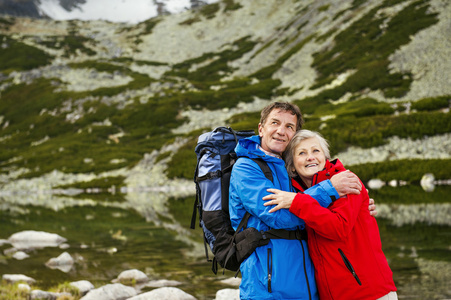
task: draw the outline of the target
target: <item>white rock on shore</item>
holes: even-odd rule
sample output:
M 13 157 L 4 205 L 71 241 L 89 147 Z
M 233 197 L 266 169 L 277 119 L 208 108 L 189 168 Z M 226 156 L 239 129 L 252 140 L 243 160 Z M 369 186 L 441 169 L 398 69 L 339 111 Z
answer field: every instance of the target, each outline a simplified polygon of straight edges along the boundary
M 66 241 L 66 239 L 62 237 L 57 234 L 40 231 L 28 230 L 20 232 L 14 234 L 9 237 L 8 242 L 11 243 L 14 248 L 19 249 L 28 249 L 50 247 L 56 247 L 62 243 Z
M 143 285 L 136 285 L 132 287 L 119 283 L 108 284 L 97 288 L 90 282 L 85 280 L 68 283 L 72 286 L 79 290 L 81 296 L 80 300 L 156 300 L 195 300 L 196 298 L 182 290 L 172 286 L 183 284 L 180 282 L 169 280 L 157 280 L 149 281 L 146 274 L 136 269 L 130 269 L 122 272 L 114 281 L 118 281 L 119 278 L 124 279 L 130 282 L 148 282 Z M 2 279 L 11 284 L 22 282 L 20 288 L 29 292 L 30 299 L 56 299 L 62 296 L 66 296 L 70 297 L 71 295 L 67 293 L 59 293 L 43 291 L 38 289 L 32 291 L 29 285 L 36 283 L 34 278 L 19 274 L 5 274 Z M 215 300 L 239 300 L 239 289 L 226 288 L 217 291 Z M 220 281 L 224 284 L 236 286 L 240 283 L 241 279 L 237 278 L 231 278 Z M 155 289 L 141 294 L 140 290 L 146 287 L 154 287 Z
M 196 298 L 180 289 L 173 287 L 161 287 L 163 288 L 158 288 L 151 291 L 133 297 L 127 300 L 152 300 L 156 299 L 163 300 L 196 300 Z
M 91 290 L 94 289 L 94 285 L 90 282 L 86 280 L 79 280 L 81 281 L 71 282 L 70 285 L 79 290 L 81 296 L 85 295 L 86 294 Z
M 4 274 L 1 279 L 9 283 L 13 284 L 17 282 L 24 282 L 28 284 L 33 284 L 37 281 L 36 280 L 32 278 L 25 275 L 19 274 Z
M 58 269 L 66 273 L 70 271 L 71 270 L 74 263 L 74 260 L 71 255 L 67 252 L 63 252 L 62 254 L 55 258 L 51 258 L 44 264 L 48 267 L 52 269 Z
M 99 288 L 91 290 L 84 296 L 79 300 L 121 300 L 130 298 L 135 296 L 138 294 L 134 288 L 118 283 L 113 284 L 108 284 Z

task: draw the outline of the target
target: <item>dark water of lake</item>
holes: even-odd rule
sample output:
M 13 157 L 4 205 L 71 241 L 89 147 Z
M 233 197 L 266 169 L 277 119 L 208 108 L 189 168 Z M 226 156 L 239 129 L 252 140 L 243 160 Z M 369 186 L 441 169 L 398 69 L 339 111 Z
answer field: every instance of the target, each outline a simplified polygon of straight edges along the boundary
M 237 288 L 224 285 L 219 281 L 234 276 L 232 272 L 215 275 L 210 271 L 210 263 L 206 262 L 200 229 L 189 229 L 194 198 L 167 199 L 162 195 L 149 193 L 136 196 L 112 197 L 107 194 L 97 196 L 90 200 L 88 196 L 75 198 L 50 196 L 46 199 L 24 201 L 23 196 L 0 198 L 0 239 L 8 239 L 12 234 L 25 230 L 34 230 L 55 233 L 67 239 L 68 249 L 52 248 L 37 249 L 30 252 L 28 258 L 19 261 L 4 253 L 12 245 L 6 244 L 0 246 L 0 274 L 24 274 L 37 280 L 37 286 L 42 289 L 53 287 L 66 281 L 88 280 L 97 287 L 109 283 L 125 270 L 138 269 L 146 273 L 152 279 L 164 279 L 181 281 L 179 288 L 199 299 L 214 299 L 216 291 L 226 288 Z M 451 233 L 450 198 L 451 186 L 439 186 L 431 194 L 415 188 L 400 190 L 384 189 L 370 193 L 377 200 L 379 214 L 377 218 L 380 230 L 384 251 L 392 268 L 400 299 L 451 299 Z M 75 260 L 73 268 L 67 272 L 49 268 L 44 265 L 50 258 L 57 257 L 66 250 Z

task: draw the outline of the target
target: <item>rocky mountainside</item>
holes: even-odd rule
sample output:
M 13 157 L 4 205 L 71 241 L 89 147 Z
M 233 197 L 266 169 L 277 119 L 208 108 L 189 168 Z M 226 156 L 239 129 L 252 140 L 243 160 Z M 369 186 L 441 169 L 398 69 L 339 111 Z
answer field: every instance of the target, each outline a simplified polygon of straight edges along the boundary
M 271 101 L 290 101 L 299 105 L 305 116 L 307 128 L 321 131 L 331 143 L 333 151 L 348 165 L 354 165 L 365 179 L 377 177 L 387 180 L 419 181 L 424 172 L 432 172 L 439 179 L 450 179 L 451 125 L 449 114 L 451 89 L 449 73 L 451 66 L 451 6 L 447 0 L 341 1 L 222 0 L 218 2 L 178 14 L 156 17 L 135 25 L 97 21 L 65 21 L 4 17 L 0 19 L 0 183 L 4 191 L 68 189 L 74 187 L 120 187 L 126 190 L 149 188 L 191 194 L 191 180 L 195 158 L 193 149 L 198 133 L 225 124 L 238 128 L 256 129 L 259 109 Z M 412 157 L 418 167 L 415 174 L 392 173 L 393 168 L 403 170 Z

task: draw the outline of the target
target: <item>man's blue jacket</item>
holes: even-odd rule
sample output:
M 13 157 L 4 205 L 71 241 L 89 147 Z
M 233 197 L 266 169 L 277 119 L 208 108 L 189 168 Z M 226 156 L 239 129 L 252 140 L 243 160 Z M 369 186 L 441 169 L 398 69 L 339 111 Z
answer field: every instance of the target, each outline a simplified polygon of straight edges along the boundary
M 272 213 L 268 211 L 274 206 L 264 206 L 263 197 L 269 194 L 266 189 L 274 188 L 286 191 L 293 191 L 285 165 L 282 159 L 266 154 L 260 149 L 260 136 L 252 136 L 252 137 L 240 140 L 235 150 L 239 158 L 232 169 L 229 193 L 229 208 L 232 226 L 236 229 L 247 210 L 251 215 L 246 227 L 253 227 L 259 230 L 279 229 L 294 230 L 305 227 L 304 221 L 295 216 L 286 209 L 282 209 Z M 255 252 L 242 263 L 240 269 L 242 276 L 240 288 L 240 299 L 318 299 L 318 295 L 314 275 L 314 268 L 309 256 L 306 241 L 279 239 L 272 239 L 268 245 L 258 247 Z M 331 202 L 330 195 L 338 198 L 338 194 L 328 180 L 305 191 L 319 202 L 322 206 L 327 207 Z M 266 178 L 261 169 L 255 162 L 247 158 L 260 158 L 267 162 L 273 174 L 273 182 Z

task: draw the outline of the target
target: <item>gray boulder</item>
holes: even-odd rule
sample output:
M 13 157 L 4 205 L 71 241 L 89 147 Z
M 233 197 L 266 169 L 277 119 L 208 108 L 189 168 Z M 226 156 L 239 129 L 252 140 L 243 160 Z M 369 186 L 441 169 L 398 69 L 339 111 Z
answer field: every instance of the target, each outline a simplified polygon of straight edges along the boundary
M 8 242 L 11 243 L 14 248 L 19 249 L 29 249 L 49 247 L 56 247 L 62 243 L 66 241 L 66 239 L 56 234 L 39 231 L 27 230 L 29 231 L 24 231 L 16 233 L 9 237 Z
M 29 299 L 34 300 L 55 300 L 61 297 L 65 296 L 69 297 L 72 296 L 68 293 L 60 293 L 48 292 L 40 290 L 33 290 L 30 294 L 30 295 Z
M 215 300 L 239 300 L 240 298 L 239 289 L 224 289 L 217 291 Z
M 177 286 L 182 284 L 181 282 L 173 280 L 169 280 L 164 279 L 160 280 L 153 280 L 148 282 L 145 286 L 146 287 L 156 288 L 165 287 Z
M 22 260 L 29 257 L 30 256 L 26 253 L 22 251 L 17 251 L 19 252 L 15 252 L 12 256 L 14 258 L 18 260 Z
M 115 283 L 113 284 L 109 284 L 96 289 L 91 290 L 84 296 L 79 300 L 124 300 L 133 297 L 137 295 L 136 289 L 124 285 L 119 283 Z
M 94 289 L 94 285 L 90 282 L 86 280 L 79 280 L 81 281 L 71 282 L 70 285 L 79 290 L 81 296 L 83 296 L 87 294 L 90 290 Z
M 9 283 L 11 283 L 13 284 L 17 282 L 24 282 L 28 284 L 33 284 L 36 282 L 35 279 L 32 278 L 25 275 L 19 274 L 4 274 L 2 277 L 2 279 Z
M 52 269 L 58 269 L 66 273 L 70 271 L 74 263 L 74 260 L 69 253 L 65 252 L 62 253 L 62 254 L 55 258 L 51 258 L 50 260 L 46 262 L 46 266 Z
M 149 281 L 149 279 L 147 275 L 141 271 L 136 269 L 130 269 L 132 270 L 127 270 L 120 273 L 118 277 L 115 281 L 120 283 L 127 284 L 132 282 L 137 283 L 141 283 Z
M 196 300 L 196 298 L 189 294 L 177 288 L 173 287 L 161 287 L 163 288 L 158 288 L 149 292 L 144 293 L 133 297 L 127 300 Z

